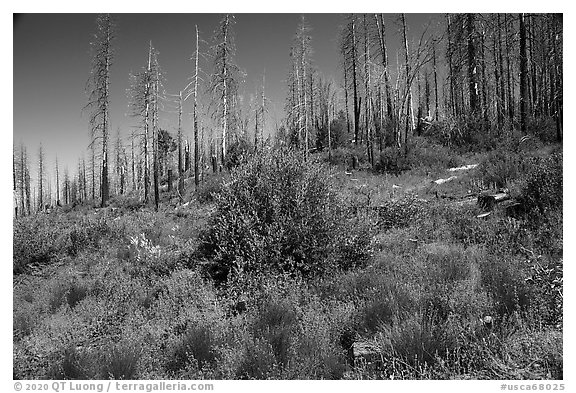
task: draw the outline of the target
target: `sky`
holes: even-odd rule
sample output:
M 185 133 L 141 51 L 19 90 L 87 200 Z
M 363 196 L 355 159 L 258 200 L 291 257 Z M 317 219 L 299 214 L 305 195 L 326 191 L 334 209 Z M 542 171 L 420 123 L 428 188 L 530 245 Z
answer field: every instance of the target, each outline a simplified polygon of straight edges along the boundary
M 87 102 L 85 87 L 89 76 L 91 60 L 89 43 L 95 30 L 95 14 L 15 14 L 13 32 L 13 141 L 16 146 L 22 143 L 27 147 L 30 158 L 31 176 L 35 177 L 40 143 L 45 151 L 45 167 L 54 173 L 54 163 L 57 155 L 61 172 L 65 166 L 74 174 L 79 157 L 89 157 L 89 134 L 88 113 L 82 110 Z M 115 58 L 111 70 L 111 123 L 110 134 L 113 139 L 119 128 L 125 144 L 129 143 L 128 136 L 136 123 L 135 119 L 129 116 L 127 94 L 130 73 L 140 71 L 146 64 L 149 41 L 159 52 L 159 61 L 166 77 L 165 88 L 168 93 L 177 94 L 189 81 L 194 65 L 190 58 L 195 50 L 195 24 L 199 29 L 201 39 L 210 43 L 221 14 L 114 14 L 117 25 L 117 37 L 114 43 Z M 235 34 L 236 64 L 244 71 L 245 77 L 239 92 L 247 99 L 260 88 L 263 74 L 265 76 L 265 88 L 270 104 L 265 134 L 269 134 L 284 116 L 284 111 L 290 47 L 302 14 L 242 14 L 236 14 Z M 303 14 L 311 28 L 313 61 L 320 74 L 341 84 L 342 75 L 338 47 L 338 32 L 344 15 L 334 13 L 330 14 Z M 442 19 L 442 14 L 406 14 L 410 37 L 416 40 L 427 22 Z M 390 61 L 395 63 L 395 51 L 400 42 L 395 21 L 398 15 L 388 14 L 386 18 Z M 177 125 L 177 114 L 163 113 L 160 126 L 174 133 Z M 185 134 L 192 136 L 191 117 L 191 102 L 185 102 L 183 125 Z M 212 64 L 205 62 L 203 66 L 205 72 L 210 73 Z

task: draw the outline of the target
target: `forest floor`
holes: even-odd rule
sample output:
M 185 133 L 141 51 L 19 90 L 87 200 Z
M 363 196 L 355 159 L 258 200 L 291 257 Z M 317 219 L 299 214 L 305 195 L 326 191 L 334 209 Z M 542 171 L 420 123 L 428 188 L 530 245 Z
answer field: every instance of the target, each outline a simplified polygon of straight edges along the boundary
M 260 274 L 238 286 L 220 284 L 207 276 L 206 261 L 199 251 L 204 234 L 221 206 L 214 196 L 234 175 L 214 175 L 207 178 L 196 193 L 191 185 L 181 205 L 173 193 L 164 193 L 159 211 L 141 205 L 135 196 L 115 197 L 105 209 L 83 204 L 14 220 L 13 349 L 14 379 L 532 379 L 563 379 L 562 315 L 562 193 L 560 172 L 560 193 L 536 215 L 532 209 L 515 216 L 497 205 L 488 216 L 477 217 L 486 210 L 475 204 L 478 194 L 503 191 L 528 206 L 535 185 L 541 194 L 558 192 L 552 155 L 561 156 L 561 146 L 539 144 L 524 150 L 458 154 L 450 162 L 429 160 L 395 175 L 373 172 L 362 161 L 357 171 L 342 164 L 332 166 L 325 176 L 364 232 L 352 232 L 343 239 L 353 244 L 364 233 L 368 238 L 362 251 L 366 260 L 308 278 L 287 274 Z M 449 168 L 472 164 L 478 167 L 453 171 Z M 439 185 L 433 181 L 457 176 Z M 420 158 L 429 145 L 423 142 Z

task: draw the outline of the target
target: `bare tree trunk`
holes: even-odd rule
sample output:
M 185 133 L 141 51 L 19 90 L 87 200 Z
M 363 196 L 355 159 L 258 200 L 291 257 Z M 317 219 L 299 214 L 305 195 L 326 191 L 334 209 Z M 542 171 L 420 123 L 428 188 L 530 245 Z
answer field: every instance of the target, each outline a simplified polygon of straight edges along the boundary
M 520 127 L 522 132 L 526 134 L 527 128 L 527 104 L 528 98 L 527 73 L 527 61 L 526 38 L 526 32 L 525 17 L 522 12 L 519 16 L 520 53 Z
M 55 171 L 56 173 L 56 202 L 59 207 L 60 204 L 60 196 L 59 175 L 59 171 L 58 158 L 56 157 Z
M 553 93 L 554 115 L 556 126 L 556 136 L 558 142 L 562 142 L 563 133 L 562 118 L 563 114 L 562 99 L 562 61 L 560 57 L 560 53 L 561 44 L 559 43 L 560 37 L 560 33 L 558 28 L 559 22 L 562 22 L 562 14 L 551 14 L 552 22 L 553 55 L 553 63 L 552 74 L 554 78 L 554 82 L 552 83 Z
M 348 74 L 346 62 L 346 56 L 344 55 L 344 82 L 345 104 L 346 121 L 347 131 L 347 136 L 351 135 L 350 134 L 350 126 L 349 111 L 348 104 L 349 100 L 348 95 L 348 89 L 347 74 Z
M 227 61 L 226 49 L 224 49 L 223 62 L 223 124 L 222 137 L 222 141 L 221 162 L 223 167 L 225 163 L 226 147 L 227 132 L 228 124 L 227 120 L 228 114 L 228 97 L 227 74 L 227 70 L 226 59 Z M 223 42 L 227 45 L 228 25 L 228 16 L 226 13 L 225 19 L 226 17 L 224 36 Z
M 401 14 L 402 23 L 403 27 L 403 34 L 405 54 L 405 59 L 406 75 L 407 83 L 406 87 L 408 90 L 408 97 L 407 120 L 405 129 L 404 144 L 404 155 L 407 156 L 408 152 L 408 147 L 409 129 L 411 124 L 411 130 L 413 130 L 415 126 L 414 123 L 413 109 L 412 98 L 411 86 L 409 81 L 410 75 L 410 67 L 408 45 L 407 39 L 406 28 L 405 14 Z
M 373 151 L 372 144 L 372 131 L 370 123 L 371 115 L 370 113 L 372 100 L 371 95 L 370 60 L 370 45 L 368 31 L 368 27 L 365 13 L 363 17 L 364 31 L 364 52 L 365 92 L 366 96 L 365 101 L 365 113 L 366 135 L 366 140 L 367 156 L 372 168 L 374 165 Z
M 528 32 L 529 40 L 529 47 L 531 70 L 531 86 L 532 92 L 531 96 L 532 108 L 532 116 L 536 117 L 539 116 L 538 109 L 538 99 L 539 95 L 537 85 L 537 71 L 535 58 L 533 49 L 534 43 L 534 20 L 532 15 L 527 19 L 530 21 L 529 26 Z
M 17 194 L 16 167 L 16 160 L 14 150 L 13 148 L 13 195 L 14 207 L 13 205 L 14 211 L 14 218 L 18 218 L 18 207 Z
M 505 34 L 505 49 L 506 53 L 507 73 L 507 78 L 508 100 L 508 114 L 510 121 L 510 126 L 513 127 L 514 115 L 514 106 L 515 104 L 514 99 L 511 70 L 511 65 L 509 43 L 509 38 L 508 25 L 507 14 L 504 14 Z
M 301 63 L 303 76 L 302 77 L 303 104 L 304 114 L 304 123 L 305 139 L 304 156 L 305 162 L 308 158 L 309 148 L 309 129 L 308 116 L 306 108 L 307 102 L 306 76 L 306 72 L 307 64 L 305 57 L 305 49 L 304 34 L 302 34 L 302 54 Z
M 437 76 L 436 55 L 436 44 L 434 41 L 433 46 L 433 62 L 434 78 L 435 98 L 435 105 L 434 120 L 438 121 L 438 87 Z
M 193 114 L 194 136 L 194 181 L 196 189 L 199 185 L 200 180 L 199 177 L 199 157 L 198 134 L 198 117 L 197 112 L 198 88 L 199 66 L 199 33 L 197 25 L 195 26 L 196 32 L 196 42 L 195 65 L 194 83 L 193 104 Z
M 384 75 L 385 87 L 386 101 L 387 115 L 389 119 L 391 125 L 393 130 L 395 128 L 394 123 L 394 111 L 392 101 L 392 91 L 388 69 L 387 49 L 386 44 L 385 26 L 383 16 L 383 14 L 379 14 L 375 16 L 378 28 L 378 34 Z
M 149 152 L 150 124 L 150 98 L 152 86 L 151 80 L 152 64 L 152 43 L 150 41 L 147 71 L 147 76 L 146 95 L 149 97 L 146 100 L 144 118 L 145 123 L 144 128 L 143 150 L 144 156 L 144 200 L 146 204 L 149 202 L 150 192 L 150 169 L 149 158 L 150 152 Z
M 183 107 L 182 91 L 180 91 L 179 94 L 178 122 L 178 194 L 180 203 L 184 202 L 183 201 L 184 187 L 184 175 L 182 151 L 183 138 L 182 131 L 182 105 Z
M 352 40 L 352 72 L 353 82 L 354 116 L 354 135 L 355 145 L 358 145 L 359 136 L 360 108 L 360 103 L 358 98 L 357 85 L 357 62 L 356 58 L 357 56 L 356 52 L 357 48 L 356 39 L 355 24 L 355 20 L 353 16 L 351 24 Z
M 448 41 L 447 46 L 447 53 L 449 70 L 450 92 L 450 108 L 453 116 L 457 116 L 458 112 L 456 108 L 455 87 L 455 79 L 453 63 L 453 52 L 451 30 L 451 19 L 449 14 L 446 15 L 447 21 L 447 37 Z
M 40 145 L 39 152 L 39 162 L 38 183 L 38 208 L 40 211 L 43 210 L 43 199 L 44 189 L 43 191 L 44 175 L 43 167 L 44 155 L 42 145 Z
M 478 102 L 479 100 L 477 74 L 476 48 L 475 39 L 475 17 L 473 13 L 467 13 L 467 36 L 468 58 L 468 69 L 469 89 L 470 109 L 473 116 L 476 117 L 478 113 L 479 106 Z
M 158 211 L 160 199 L 159 194 L 159 145 L 158 138 L 159 134 L 158 119 L 158 112 L 159 108 L 158 104 L 159 94 L 158 88 L 159 90 L 159 77 L 157 63 L 155 69 L 155 77 L 153 87 L 154 94 L 153 109 L 152 122 L 153 144 L 153 171 L 154 193 L 155 210 Z
M 20 180 L 20 195 L 21 211 L 21 215 L 26 215 L 26 205 L 25 201 L 26 185 L 26 175 L 27 171 L 26 158 L 25 148 L 23 144 L 21 144 L 20 149 L 20 174 L 19 172 Z

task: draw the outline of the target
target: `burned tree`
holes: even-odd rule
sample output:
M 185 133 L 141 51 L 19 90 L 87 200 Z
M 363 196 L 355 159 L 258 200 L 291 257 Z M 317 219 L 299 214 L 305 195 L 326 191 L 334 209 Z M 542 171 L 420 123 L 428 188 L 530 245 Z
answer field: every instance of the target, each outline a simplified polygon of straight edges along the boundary
M 97 30 L 94 36 L 94 40 L 91 44 L 93 58 L 92 63 L 91 75 L 88 82 L 87 89 L 89 101 L 85 108 L 90 110 L 91 144 L 95 144 L 99 139 L 101 142 L 102 149 L 101 196 L 101 207 L 105 206 L 109 198 L 108 163 L 108 143 L 110 118 L 109 114 L 110 94 L 110 69 L 113 59 L 113 51 L 112 44 L 114 37 L 115 25 L 110 14 L 106 14 L 97 16 Z

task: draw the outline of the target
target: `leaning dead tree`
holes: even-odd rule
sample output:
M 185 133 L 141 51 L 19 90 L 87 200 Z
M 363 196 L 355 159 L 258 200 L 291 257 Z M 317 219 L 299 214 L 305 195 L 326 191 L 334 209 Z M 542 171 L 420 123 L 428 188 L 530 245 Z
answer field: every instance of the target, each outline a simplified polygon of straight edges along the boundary
M 110 91 L 109 87 L 110 83 L 110 69 L 113 59 L 113 51 L 112 44 L 114 37 L 115 25 L 110 14 L 105 14 L 97 16 L 97 29 L 91 46 L 93 55 L 91 74 L 87 86 L 88 97 L 89 101 L 85 108 L 90 111 L 90 119 L 91 145 L 95 145 L 100 140 L 102 148 L 101 189 L 101 207 L 105 206 L 109 197 L 108 164 L 108 144 L 110 121 L 109 111 Z

